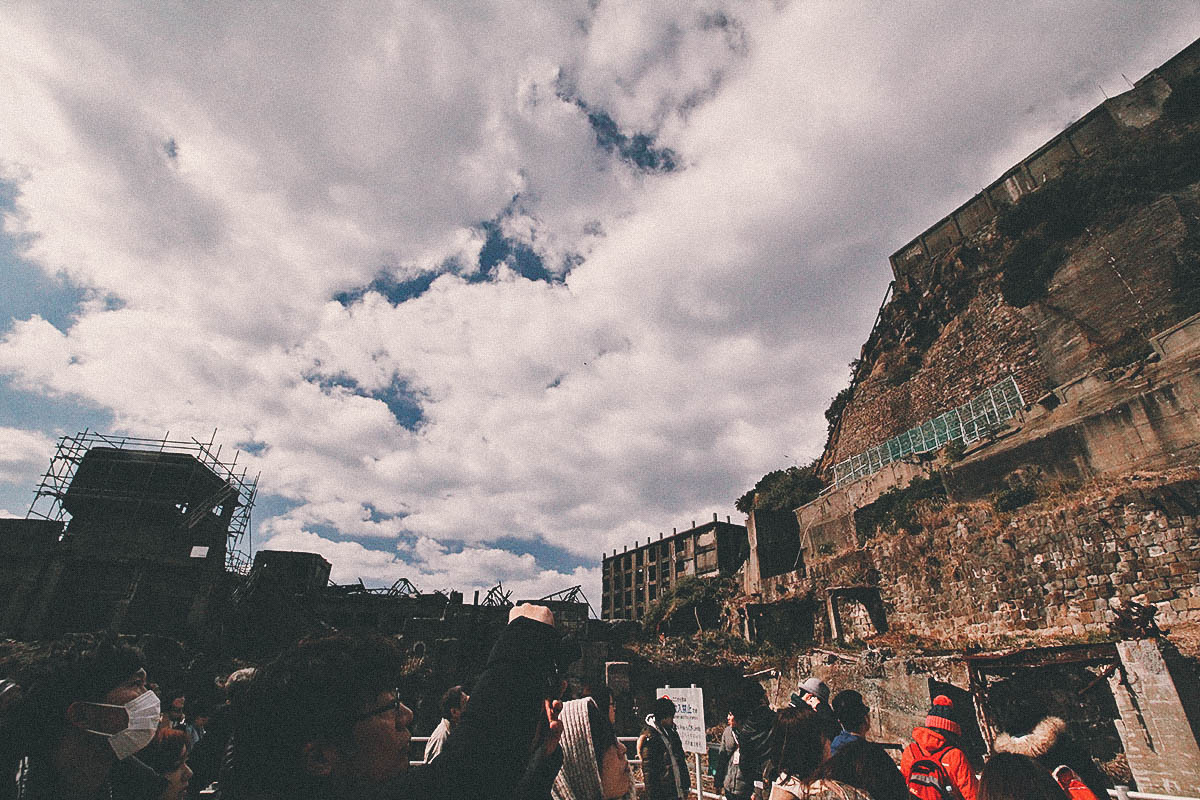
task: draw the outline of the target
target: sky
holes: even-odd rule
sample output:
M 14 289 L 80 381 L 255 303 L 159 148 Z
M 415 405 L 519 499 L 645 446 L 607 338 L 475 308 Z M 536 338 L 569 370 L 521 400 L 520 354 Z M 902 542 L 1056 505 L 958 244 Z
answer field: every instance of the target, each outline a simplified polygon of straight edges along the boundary
M 891 278 L 887 257 L 1068 124 L 1200 37 L 1200 4 L 1192 2 L 697 2 L 394 2 L 390 3 L 3 3 L 0 14 L 0 516 L 24 516 L 59 436 L 86 429 L 144 437 L 212 435 L 259 479 L 252 547 L 317 551 L 333 563 L 333 580 L 383 585 L 405 576 L 423 590 L 505 588 L 530 599 L 579 584 L 598 609 L 600 554 L 717 516 L 741 521 L 733 502 L 766 472 L 813 459 L 825 442 L 824 408 L 844 385 Z

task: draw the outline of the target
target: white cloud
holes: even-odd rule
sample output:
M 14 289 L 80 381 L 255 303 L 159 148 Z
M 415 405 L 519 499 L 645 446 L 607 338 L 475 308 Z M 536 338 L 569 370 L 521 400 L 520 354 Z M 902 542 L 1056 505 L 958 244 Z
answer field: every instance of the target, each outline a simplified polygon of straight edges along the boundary
M 842 386 L 888 281 L 887 255 L 1100 99 L 1097 82 L 1112 94 L 1200 34 L 1196 6 L 1164 3 L 1153 16 L 1134 6 L 1084 3 L 935 6 L 801 2 L 662 6 L 609 0 L 598 3 L 433 3 L 306 11 L 242 3 L 152 8 L 94 4 L 0 9 L 0 115 L 0 176 L 18 191 L 3 224 L 30 262 L 92 290 L 67 330 L 35 317 L 0 325 L 0 373 L 17 388 L 110 409 L 117 428 L 134 433 L 219 430 L 221 440 L 267 446 L 242 462 L 262 472 L 261 492 L 290 499 L 294 507 L 259 524 L 272 545 L 321 548 L 343 579 L 391 580 L 409 568 L 431 587 L 484 586 L 499 578 L 530 596 L 596 580 L 599 552 L 732 510 L 733 501 L 764 472 L 818 453 L 827 401 Z M 402 281 L 455 259 L 469 274 L 486 243 L 478 223 L 491 220 L 541 254 L 553 273 L 582 258 L 561 283 L 531 282 L 504 268 L 488 283 L 443 274 L 423 296 L 394 306 L 375 293 L 346 308 L 332 296 L 365 285 L 382 270 Z M 683 170 L 648 176 L 599 146 L 582 108 L 558 95 L 564 90 L 613 118 L 625 134 L 649 132 L 676 152 Z M 413 392 L 424 418 L 414 430 L 399 425 L 384 400 L 400 385 Z M 0 463 L 0 479 L 29 481 L 31 463 Z M 545 568 L 550 550 L 582 565 L 572 573 Z
M 303 529 L 284 524 L 275 526 L 278 531 L 261 548 L 271 550 L 294 550 L 319 553 L 332 564 L 331 579 L 336 583 L 353 583 L 361 578 L 368 585 L 388 585 L 405 576 L 423 591 L 459 589 L 468 598 L 477 590 L 483 595 L 498 582 L 512 592 L 512 600 L 537 599 L 579 584 L 598 613 L 601 595 L 599 567 L 578 567 L 568 573 L 539 567 L 535 558 L 528 554 L 518 554 L 498 548 L 470 547 L 452 550 L 429 538 L 419 538 L 413 546 L 390 551 L 368 548 L 355 541 L 334 541 Z
M 45 470 L 50 462 L 56 447 L 56 440 L 38 431 L 26 430 L 9 427 L 0 427 L 0 483 L 23 484 L 31 487 Z

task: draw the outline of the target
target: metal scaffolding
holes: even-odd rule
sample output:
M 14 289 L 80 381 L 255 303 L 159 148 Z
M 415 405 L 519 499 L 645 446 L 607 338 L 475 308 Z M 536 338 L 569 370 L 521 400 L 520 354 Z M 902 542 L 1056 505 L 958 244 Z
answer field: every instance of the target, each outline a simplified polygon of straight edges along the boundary
M 227 533 L 226 570 L 246 575 L 250 568 L 250 531 L 251 513 L 256 496 L 259 476 L 247 477 L 245 466 L 237 472 L 238 450 L 230 461 L 221 460 L 221 445 L 214 446 L 216 435 L 215 429 L 207 444 L 196 439 L 172 440 L 169 433 L 161 439 L 108 435 L 86 429 L 78 434 L 60 436 L 55 455 L 37 488 L 26 518 L 66 522 L 70 516 L 63 502 L 84 456 L 93 447 L 135 451 L 186 454 L 194 458 L 227 484 L 214 495 L 185 516 L 181 524 L 189 529 L 198 524 L 210 508 L 234 498 L 235 504 Z M 100 499 L 141 502 L 150 499 L 145 495 L 155 470 L 152 465 L 141 487 L 93 488 L 87 491 L 87 495 Z

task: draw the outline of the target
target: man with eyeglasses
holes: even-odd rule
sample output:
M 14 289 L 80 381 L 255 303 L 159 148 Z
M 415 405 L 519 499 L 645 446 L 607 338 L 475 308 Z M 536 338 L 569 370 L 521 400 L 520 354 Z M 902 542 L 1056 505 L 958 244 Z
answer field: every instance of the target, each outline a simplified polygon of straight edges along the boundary
M 561 728 L 556 718 L 556 699 L 562 688 L 561 674 L 572 654 L 554 629 L 552 613 L 542 607 L 523 605 L 513 610 L 510 621 L 493 650 L 461 722 L 450 735 L 438 760 L 409 770 L 412 714 L 393 688 L 404 658 L 395 641 L 381 636 L 359 637 L 336 635 L 300 642 L 262 669 L 255 679 L 234 733 L 232 782 L 222 790 L 223 800 L 278 800 L 313 797 L 350 800 L 426 798 L 546 798 L 561 759 L 556 747 Z

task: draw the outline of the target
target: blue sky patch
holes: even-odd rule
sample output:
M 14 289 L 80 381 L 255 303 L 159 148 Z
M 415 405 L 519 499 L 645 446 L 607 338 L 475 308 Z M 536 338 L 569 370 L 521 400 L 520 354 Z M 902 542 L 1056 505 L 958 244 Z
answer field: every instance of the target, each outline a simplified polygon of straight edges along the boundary
M 64 280 L 47 276 L 40 268 L 21 257 L 24 243 L 18 238 L 0 229 L 0 283 L 4 288 L 0 293 L 0 331 L 8 330 L 14 320 L 26 320 L 36 313 L 62 331 L 70 326 L 72 315 L 86 296 L 86 290 L 71 285 Z M 11 183 L 0 181 L 0 214 L 14 211 L 18 189 Z
M 494 276 L 497 266 L 506 262 L 515 272 L 530 280 L 551 282 L 555 277 L 547 270 L 541 257 L 525 243 L 505 237 L 498 221 L 483 222 L 480 227 L 486 234 L 486 241 L 480 253 L 480 276 L 477 280 L 484 280 Z
M 410 431 L 416 430 L 424 419 L 419 394 L 411 389 L 405 380 L 396 379 L 385 389 L 373 392 L 363 389 L 358 382 L 344 373 L 324 374 L 314 372 L 305 376 L 305 380 L 316 385 L 326 393 L 330 393 L 337 389 L 343 389 L 352 394 L 382 401 L 399 424 Z
M 494 219 L 479 223 L 475 228 L 485 234 L 485 241 L 479 255 L 478 269 L 473 265 L 466 269 L 457 259 L 448 259 L 439 269 L 406 279 L 400 279 L 382 269 L 368 285 L 334 294 L 333 300 L 348 308 L 369 293 L 378 293 L 394 306 L 422 296 L 440 275 L 448 273 L 460 274 L 468 283 L 481 283 L 494 280 L 500 266 L 504 264 L 527 280 L 553 282 L 561 280 L 547 269 L 541 256 L 525 242 L 505 236 L 502 229 L 502 219 L 511 212 L 511 207 Z M 577 256 L 568 258 L 566 266 L 571 267 L 583 259 Z
M 669 148 L 655 147 L 653 136 L 643 133 L 627 134 L 621 131 L 615 120 L 606 111 L 590 108 L 584 101 L 576 99 L 575 103 L 587 114 L 588 121 L 593 130 L 598 146 L 608 152 L 618 156 L 624 161 L 645 172 L 663 173 L 676 171 L 679 167 L 676 154 Z
M 399 280 L 387 272 L 381 272 L 367 286 L 335 294 L 334 300 L 347 307 L 360 300 L 368 293 L 374 292 L 380 294 L 392 305 L 398 305 L 406 301 L 419 297 L 426 292 L 440 273 L 429 272 L 410 279 Z

